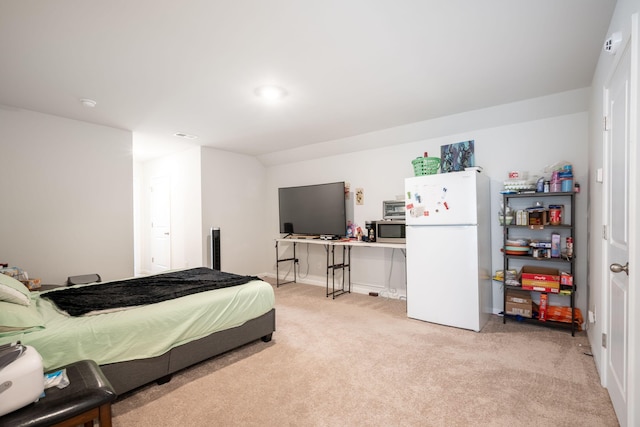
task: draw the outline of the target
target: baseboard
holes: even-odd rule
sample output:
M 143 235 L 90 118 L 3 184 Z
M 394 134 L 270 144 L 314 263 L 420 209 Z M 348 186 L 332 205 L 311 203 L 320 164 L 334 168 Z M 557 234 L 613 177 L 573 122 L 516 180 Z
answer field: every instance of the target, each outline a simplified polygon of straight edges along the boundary
M 351 290 L 354 293 L 369 295 L 371 292 L 376 293 L 381 297 L 393 299 L 406 300 L 406 296 L 405 292 L 400 292 L 397 290 L 391 289 L 381 286 L 372 284 L 360 283 L 352 283 Z M 326 287 L 326 277 L 322 276 L 308 276 L 303 278 L 297 276 L 297 283 Z M 267 277 L 276 280 L 276 276 L 275 273 L 262 273 L 260 277 Z M 281 280 L 287 281 L 291 278 L 282 279 Z

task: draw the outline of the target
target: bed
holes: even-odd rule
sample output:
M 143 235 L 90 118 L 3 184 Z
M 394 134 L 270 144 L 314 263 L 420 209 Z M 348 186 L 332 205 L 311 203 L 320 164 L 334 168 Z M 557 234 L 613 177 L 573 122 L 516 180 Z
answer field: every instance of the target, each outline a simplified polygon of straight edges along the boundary
M 44 292 L 25 292 L 13 284 L 7 297 L 8 279 L 0 276 L 0 344 L 19 340 L 36 348 L 42 356 L 45 370 L 50 370 L 79 360 L 88 359 L 96 361 L 119 395 L 154 381 L 161 383 L 168 381 L 173 373 L 199 362 L 256 340 L 270 341 L 275 330 L 274 292 L 270 284 L 254 277 L 233 275 L 205 268 L 197 268 L 155 275 L 144 278 L 149 283 L 174 288 L 174 282 L 170 281 L 176 274 L 198 280 L 197 292 L 173 292 L 154 303 L 155 288 L 141 288 L 140 278 L 65 287 Z M 127 286 L 143 296 L 144 301 L 127 301 L 127 307 L 117 307 L 116 298 L 105 292 L 113 292 L 119 286 Z M 211 290 L 208 276 L 243 279 L 240 284 L 232 284 Z M 93 296 L 79 303 L 73 299 L 83 292 Z M 71 305 L 65 306 L 60 300 L 71 300 Z M 88 305 L 87 312 L 80 313 L 84 305 Z

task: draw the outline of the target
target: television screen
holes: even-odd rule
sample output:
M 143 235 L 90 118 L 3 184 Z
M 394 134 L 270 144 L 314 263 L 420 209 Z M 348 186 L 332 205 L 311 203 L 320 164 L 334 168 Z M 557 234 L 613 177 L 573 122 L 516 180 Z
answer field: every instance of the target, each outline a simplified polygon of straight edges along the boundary
M 336 182 L 324 184 L 279 188 L 279 211 L 280 233 L 292 234 L 344 236 L 346 232 L 346 216 L 344 182 Z

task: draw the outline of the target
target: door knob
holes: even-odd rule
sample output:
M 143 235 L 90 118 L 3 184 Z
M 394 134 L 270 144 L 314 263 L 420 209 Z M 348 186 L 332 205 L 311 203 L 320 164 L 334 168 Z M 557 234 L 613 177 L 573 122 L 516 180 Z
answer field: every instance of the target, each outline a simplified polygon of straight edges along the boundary
M 615 273 L 619 273 L 619 272 L 623 271 L 628 275 L 629 273 L 628 262 L 623 266 L 617 263 L 614 263 L 610 265 L 610 270 Z

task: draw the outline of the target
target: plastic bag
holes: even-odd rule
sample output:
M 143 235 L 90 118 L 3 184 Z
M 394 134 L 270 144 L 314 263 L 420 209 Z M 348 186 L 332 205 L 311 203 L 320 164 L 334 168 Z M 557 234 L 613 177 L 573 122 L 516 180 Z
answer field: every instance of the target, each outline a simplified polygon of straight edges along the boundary
M 64 388 L 68 386 L 70 382 L 66 373 L 66 369 L 62 369 L 54 372 L 49 373 L 44 375 L 44 380 L 45 384 L 44 388 L 47 389 L 55 386 L 60 389 Z

